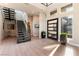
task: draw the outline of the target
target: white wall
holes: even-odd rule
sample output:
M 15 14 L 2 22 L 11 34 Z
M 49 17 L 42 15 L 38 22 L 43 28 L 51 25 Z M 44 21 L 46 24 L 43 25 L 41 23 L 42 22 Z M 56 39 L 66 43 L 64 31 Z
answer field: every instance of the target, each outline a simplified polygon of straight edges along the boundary
M 1 44 L 1 40 L 3 39 L 3 21 L 1 12 L 1 8 L 0 10 L 0 42 Z
M 19 20 L 26 21 L 24 20 L 29 21 L 27 20 L 28 18 L 28 17 L 26 13 L 22 11 L 16 10 L 15 11 L 16 15 L 15 13 L 16 17 L 15 15 L 16 19 L 17 20 Z
M 70 41 L 70 45 L 71 44 L 79 47 L 79 9 L 78 5 L 79 7 L 79 3 L 75 3 L 74 5 L 73 3 L 74 11 L 73 15 L 74 13 L 73 17 L 74 15 L 73 20 L 73 25 L 72 23 L 73 26 L 73 30 L 72 28 L 73 32 L 73 39 L 74 40 Z
M 31 35 L 32 37 L 33 35 L 33 16 L 29 16 L 28 19 L 29 23 L 30 23 Z
M 33 26 L 33 36 L 39 36 L 39 28 L 35 28 L 35 24 L 38 24 L 39 26 L 39 16 L 33 16 L 33 24 L 32 22 Z
M 39 16 L 39 38 L 41 38 L 41 32 L 43 31 L 47 32 L 47 26 L 46 15 L 44 13 L 40 13 Z

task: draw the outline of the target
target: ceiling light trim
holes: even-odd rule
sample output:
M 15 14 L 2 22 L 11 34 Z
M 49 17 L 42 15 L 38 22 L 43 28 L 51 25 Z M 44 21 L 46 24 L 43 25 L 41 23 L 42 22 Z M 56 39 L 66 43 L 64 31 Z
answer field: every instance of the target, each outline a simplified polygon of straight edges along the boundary
M 53 3 L 40 3 L 43 5 L 47 7 L 51 5 Z

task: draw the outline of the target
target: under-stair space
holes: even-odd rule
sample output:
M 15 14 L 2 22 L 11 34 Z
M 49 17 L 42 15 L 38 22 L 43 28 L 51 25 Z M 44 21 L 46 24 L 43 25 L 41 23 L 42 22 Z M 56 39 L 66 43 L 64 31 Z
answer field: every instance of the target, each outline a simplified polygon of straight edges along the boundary
M 2 10 L 3 22 L 3 31 L 4 39 L 7 38 L 12 37 L 16 37 L 16 25 L 15 14 L 15 10 L 10 8 L 4 7 Z
M 7 38 L 12 37 L 16 37 L 16 21 L 14 20 L 8 21 L 10 20 L 5 20 L 4 23 L 3 27 L 4 26 L 3 30 L 4 34 L 3 32 L 4 38 L 4 39 Z

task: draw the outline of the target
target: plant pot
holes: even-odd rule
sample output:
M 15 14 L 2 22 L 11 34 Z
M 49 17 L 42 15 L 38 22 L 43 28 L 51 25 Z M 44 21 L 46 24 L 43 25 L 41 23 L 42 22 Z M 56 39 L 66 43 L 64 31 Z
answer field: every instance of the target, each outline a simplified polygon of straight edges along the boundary
M 67 41 L 67 34 L 66 33 L 62 33 L 60 36 L 60 40 L 61 44 L 66 45 Z
M 45 38 L 46 36 L 46 34 L 43 30 L 41 33 L 41 38 Z

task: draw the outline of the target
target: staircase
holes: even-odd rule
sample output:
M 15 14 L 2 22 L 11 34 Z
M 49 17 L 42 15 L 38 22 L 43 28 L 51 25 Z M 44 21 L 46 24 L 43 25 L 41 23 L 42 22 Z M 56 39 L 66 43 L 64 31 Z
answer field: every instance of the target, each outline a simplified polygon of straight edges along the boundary
M 3 12 L 3 16 L 4 20 L 9 21 L 11 23 L 13 20 L 15 22 L 17 30 L 17 43 L 25 42 L 31 40 L 31 37 L 29 28 L 30 28 L 28 24 L 25 26 L 25 25 L 24 21 L 20 20 L 16 20 L 15 18 L 16 14 L 15 16 L 15 10 L 10 8 L 4 7 L 2 11 Z M 25 27 L 27 26 L 27 28 Z
M 20 43 L 25 42 L 31 40 L 30 34 L 27 27 L 27 30 L 24 23 L 24 21 L 17 20 L 17 28 L 18 32 L 17 43 Z

